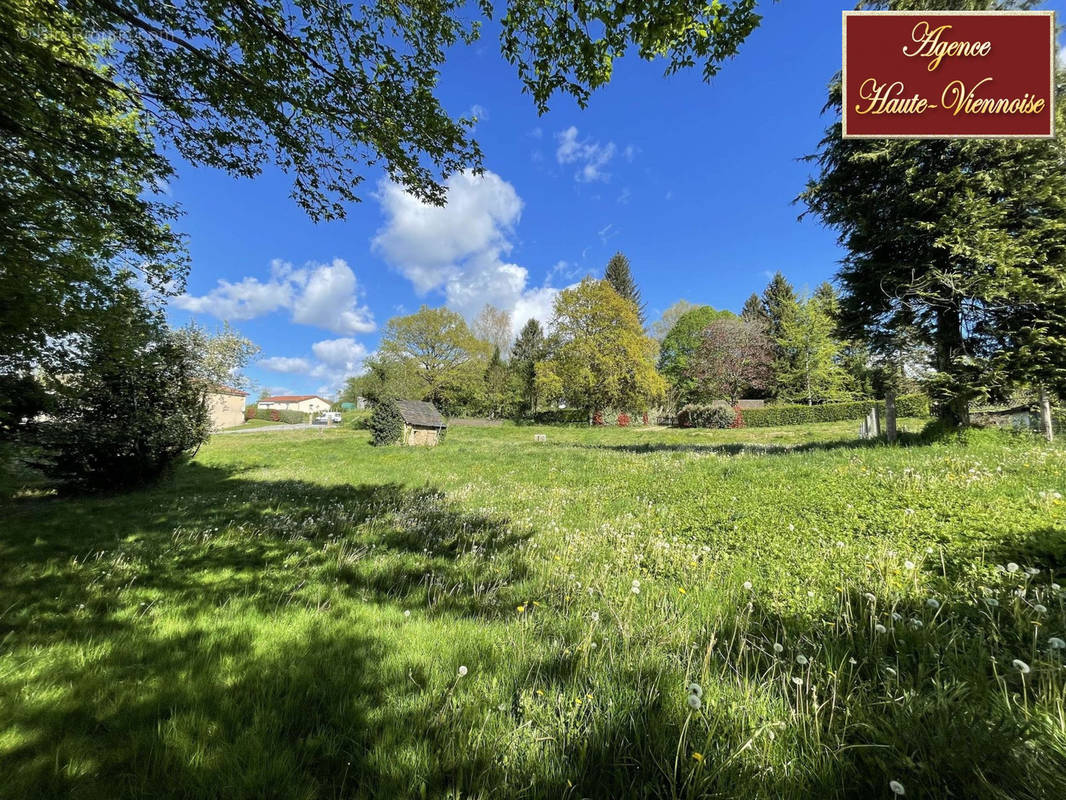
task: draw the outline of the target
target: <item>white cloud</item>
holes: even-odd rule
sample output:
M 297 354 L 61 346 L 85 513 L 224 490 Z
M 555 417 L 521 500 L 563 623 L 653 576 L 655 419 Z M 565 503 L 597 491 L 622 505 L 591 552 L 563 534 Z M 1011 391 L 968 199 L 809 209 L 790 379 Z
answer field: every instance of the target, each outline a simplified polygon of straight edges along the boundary
M 304 357 L 273 357 L 260 360 L 257 365 L 271 371 L 285 374 L 302 375 L 326 381 L 317 391 L 322 394 L 331 394 L 339 390 L 347 377 L 358 374 L 362 371 L 364 359 L 369 355 L 364 345 L 349 337 L 314 342 L 311 348 L 313 359 Z
M 528 270 L 507 258 L 513 248 L 514 228 L 520 218 L 523 205 L 513 186 L 494 173 L 487 171 L 480 176 L 467 172 L 454 174 L 447 181 L 447 205 L 440 207 L 424 204 L 392 183 L 382 182 L 378 195 L 386 220 L 373 241 L 373 249 L 410 281 L 419 294 L 442 291 L 447 305 L 472 319 L 487 302 L 510 312 L 520 307 L 543 307 L 543 294 L 555 289 L 528 289 Z
M 272 261 L 270 279 L 263 281 L 249 276 L 236 283 L 220 280 L 214 289 L 202 296 L 182 295 L 173 300 L 177 307 L 193 313 L 204 313 L 229 321 L 247 320 L 282 309 L 290 309 L 293 322 L 319 327 L 341 334 L 363 333 L 375 330 L 373 315 L 365 305 L 358 305 L 359 289 L 354 272 L 343 259 L 335 259 L 329 264 L 309 263 L 301 269 L 295 269 L 290 263 L 277 260 Z
M 283 357 L 271 357 L 259 361 L 258 365 L 271 371 L 286 374 L 309 374 L 312 368 L 311 362 L 305 358 Z
M 610 175 L 603 170 L 614 156 L 617 149 L 613 142 L 601 143 L 587 139 L 581 141 L 578 137 L 578 130 L 574 125 L 556 134 L 557 145 L 556 156 L 557 162 L 562 165 L 575 164 L 579 167 L 574 178 L 580 182 L 609 181 Z
M 617 198 L 617 202 L 624 205 L 628 203 L 631 198 L 632 194 L 631 190 L 625 186 Z
M 620 232 L 613 223 L 608 223 L 607 225 L 597 231 L 597 235 L 600 239 L 602 244 L 606 245 L 609 239 L 615 236 Z

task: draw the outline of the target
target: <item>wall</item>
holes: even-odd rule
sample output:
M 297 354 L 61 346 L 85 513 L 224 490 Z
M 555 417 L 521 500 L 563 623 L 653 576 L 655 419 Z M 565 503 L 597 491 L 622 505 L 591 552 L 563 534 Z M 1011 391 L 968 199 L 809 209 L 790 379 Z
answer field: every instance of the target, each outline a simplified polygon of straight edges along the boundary
M 245 398 L 241 396 L 218 393 L 212 393 L 207 395 L 207 403 L 212 431 L 238 426 L 244 422 L 244 414 Z

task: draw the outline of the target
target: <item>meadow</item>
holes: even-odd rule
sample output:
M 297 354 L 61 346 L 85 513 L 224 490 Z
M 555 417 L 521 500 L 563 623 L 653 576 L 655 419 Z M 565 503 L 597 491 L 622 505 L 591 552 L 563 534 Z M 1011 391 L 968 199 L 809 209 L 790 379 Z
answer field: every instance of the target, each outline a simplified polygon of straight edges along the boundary
M 348 428 L 216 436 L 165 485 L 132 494 L 87 498 L 20 493 L 0 508 L 0 797 L 497 798 L 896 797 L 1062 798 L 1066 794 L 1066 598 L 1057 582 L 1066 567 L 1066 448 L 1027 435 L 980 431 L 931 445 L 907 435 L 903 447 L 859 442 L 852 422 L 734 431 L 453 427 L 437 449 L 371 448 L 367 432 Z

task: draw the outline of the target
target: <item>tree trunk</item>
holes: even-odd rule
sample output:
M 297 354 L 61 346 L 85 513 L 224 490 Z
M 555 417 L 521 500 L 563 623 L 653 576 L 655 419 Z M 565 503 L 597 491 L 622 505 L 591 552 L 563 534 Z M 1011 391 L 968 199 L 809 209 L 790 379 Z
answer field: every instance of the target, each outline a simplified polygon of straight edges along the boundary
M 956 306 L 937 309 L 936 355 L 937 369 L 951 378 L 952 384 L 951 388 L 952 394 L 945 403 L 940 404 L 939 419 L 955 427 L 969 426 L 970 421 L 968 400 L 960 383 L 954 359 L 964 354 L 960 311 Z
M 1051 408 L 1049 396 L 1045 386 L 1041 386 L 1039 394 L 1040 396 L 1040 408 L 1042 428 L 1047 441 L 1052 442 L 1054 438 L 1053 421 L 1051 413 Z
M 886 410 L 885 415 L 885 423 L 886 437 L 889 444 L 895 443 L 897 436 L 896 413 L 896 395 L 894 387 L 886 390 L 885 403 Z

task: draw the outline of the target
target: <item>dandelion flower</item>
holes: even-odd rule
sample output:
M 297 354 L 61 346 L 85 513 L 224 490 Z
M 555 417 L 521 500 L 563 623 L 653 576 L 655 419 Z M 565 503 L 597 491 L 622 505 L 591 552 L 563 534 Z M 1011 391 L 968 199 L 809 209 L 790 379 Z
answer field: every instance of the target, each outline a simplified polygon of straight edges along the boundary
M 783 652 L 784 648 L 785 647 L 781 644 L 776 641 L 773 645 L 774 652 L 779 654 Z
M 1048 640 L 1048 645 L 1050 649 L 1055 650 L 1059 650 L 1066 649 L 1066 641 L 1060 638 L 1056 637 L 1050 637 Z
M 806 666 L 809 662 L 806 656 L 800 654 L 796 656 L 796 663 L 802 666 Z
M 897 796 L 901 796 L 905 795 L 905 790 L 903 785 L 898 781 L 893 780 L 889 782 L 889 787 L 893 794 Z
M 693 694 L 698 697 L 702 697 L 703 692 L 702 688 L 698 683 L 691 682 L 686 685 L 686 690 L 689 694 Z
M 703 762 L 703 755 L 698 752 L 693 752 L 691 758 L 698 762 Z
M 1006 566 L 1006 571 L 1010 573 L 1018 572 L 1020 566 L 1014 562 L 1009 562 Z
M 694 694 L 690 694 L 687 699 L 687 703 L 689 707 L 693 710 L 699 710 L 702 705 L 702 700 L 698 695 Z
M 468 669 L 465 665 L 461 665 L 458 669 L 458 675 L 461 677 L 468 675 Z
M 745 590 L 751 590 L 753 586 L 752 582 L 749 580 L 750 581 L 745 581 L 742 585 Z
M 874 627 L 875 632 L 879 634 L 883 634 L 887 632 L 887 628 L 883 624 L 877 623 Z
M 1025 675 L 1030 673 L 1031 669 L 1029 665 L 1025 662 L 1019 659 L 1013 659 L 1012 664 L 1021 674 Z
M 516 607 L 516 611 L 521 614 L 525 611 L 525 605 L 520 605 Z
M 940 605 L 939 601 L 935 598 L 930 598 L 926 600 L 926 605 L 934 610 L 939 609 Z

